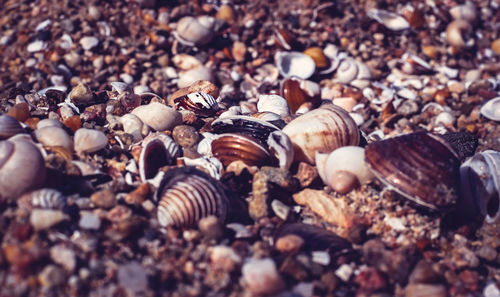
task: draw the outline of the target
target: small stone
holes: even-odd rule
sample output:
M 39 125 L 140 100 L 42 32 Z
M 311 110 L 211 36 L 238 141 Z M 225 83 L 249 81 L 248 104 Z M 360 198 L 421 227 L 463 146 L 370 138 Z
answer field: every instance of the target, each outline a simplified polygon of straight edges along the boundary
M 301 187 L 305 188 L 312 184 L 318 177 L 319 176 L 317 167 L 304 162 L 300 162 L 299 165 L 297 173 L 295 177 L 299 180 Z
M 55 245 L 50 248 L 50 256 L 53 262 L 60 265 L 65 268 L 67 272 L 73 272 L 76 266 L 76 258 L 75 253 L 72 249 L 67 247 L 63 245 Z
M 192 147 L 198 143 L 200 139 L 200 135 L 198 131 L 194 127 L 186 125 L 179 125 L 174 128 L 172 132 L 172 136 L 174 139 L 176 143 L 183 147 Z
M 387 286 L 387 282 L 382 274 L 377 270 L 373 268 L 369 267 L 359 272 L 356 276 L 354 282 L 358 284 L 362 289 L 369 291 L 375 291 L 383 289 Z
M 433 267 L 431 262 L 424 260 L 420 260 L 417 264 L 411 273 L 408 280 L 409 283 L 435 283 L 440 282 L 444 277 L 438 273 Z
M 23 122 L 27 120 L 30 116 L 29 106 L 28 104 L 23 102 L 24 103 L 19 103 L 15 105 L 11 108 L 9 110 L 6 114 L 12 117 L 21 122 Z
M 353 273 L 353 269 L 350 265 L 346 264 L 342 264 L 335 272 L 335 275 L 339 278 L 345 282 L 348 282 L 350 278 Z
M 448 296 L 446 288 L 444 285 L 436 284 L 410 284 L 406 287 L 405 292 L 405 297 L 444 297 Z
M 125 196 L 125 202 L 129 204 L 140 204 L 144 202 L 149 194 L 151 190 L 150 186 L 148 183 L 144 183 L 140 185 L 134 190 Z
M 465 84 L 462 82 L 455 82 L 448 85 L 448 88 L 451 93 L 457 94 L 461 94 L 465 92 Z
M 314 251 L 311 253 L 312 261 L 313 262 L 324 266 L 328 266 L 330 264 L 331 258 L 328 252 L 324 251 Z
M 30 222 L 35 230 L 42 230 L 50 228 L 56 225 L 64 220 L 68 219 L 68 216 L 59 210 L 41 209 L 34 209 L 31 213 L 30 218 Z
M 100 228 L 101 222 L 100 218 L 95 214 L 93 212 L 87 211 L 81 211 L 80 216 L 79 227 L 83 229 L 96 230 Z
M 146 272 L 142 266 L 137 262 L 132 262 L 119 266 L 117 274 L 118 284 L 130 292 L 133 297 L 138 293 L 146 290 L 148 286 L 148 281 L 147 277 Z
M 132 216 L 132 210 L 128 207 L 121 204 L 117 205 L 107 213 L 106 218 L 110 221 L 116 223 L 122 222 L 127 220 L 131 218 Z
M 234 42 L 231 53 L 236 62 L 241 62 L 245 60 L 245 58 L 247 50 L 245 44 L 246 43 L 235 41 L 237 42 Z
M 247 262 L 243 265 L 242 270 L 243 279 L 246 285 L 250 292 L 254 294 L 269 295 L 274 294 L 282 290 L 284 285 L 283 281 L 281 277 L 276 268 L 276 265 L 273 260 L 269 258 L 263 259 L 252 259 Z
M 297 253 L 301 249 L 304 244 L 304 240 L 300 237 L 294 234 L 289 234 L 278 238 L 278 239 L 275 244 L 275 247 L 278 251 L 286 253 Z
M 137 116 L 141 121 L 154 129 L 158 131 L 171 130 L 176 126 L 182 123 L 182 114 L 176 110 L 172 108 L 158 102 L 152 102 L 147 105 L 142 105 L 134 109 L 131 113 Z
M 91 129 L 82 128 L 77 130 L 74 136 L 74 141 L 75 151 L 79 153 L 92 153 L 100 150 L 104 148 L 108 144 L 108 140 L 106 136 L 103 132 L 97 130 Z
M 59 286 L 65 283 L 66 279 L 66 275 L 64 271 L 60 268 L 55 265 L 47 265 L 40 273 L 38 276 L 38 279 L 41 285 L 48 288 Z
M 206 237 L 210 239 L 218 239 L 222 237 L 224 232 L 223 231 L 222 226 L 219 220 L 216 216 L 208 216 L 201 219 L 200 220 L 198 224 L 199 229 L 202 234 Z
M 221 245 L 220 245 L 213 247 L 210 254 L 210 258 L 212 265 L 213 269 L 219 269 L 228 272 L 232 271 L 242 263 L 241 257 L 230 247 Z
M 70 98 L 73 103 L 77 105 L 85 105 L 90 103 L 94 101 L 94 97 L 93 93 L 88 86 L 81 82 L 77 85 L 77 86 L 73 88 L 69 95 Z
M 80 44 L 84 50 L 90 50 L 97 46 L 99 43 L 99 39 L 93 36 L 87 36 L 80 39 Z
M 90 196 L 90 200 L 98 207 L 103 208 L 110 208 L 114 206 L 116 202 L 115 194 L 110 190 L 109 189 L 105 189 L 105 190 L 98 191 L 94 193 Z

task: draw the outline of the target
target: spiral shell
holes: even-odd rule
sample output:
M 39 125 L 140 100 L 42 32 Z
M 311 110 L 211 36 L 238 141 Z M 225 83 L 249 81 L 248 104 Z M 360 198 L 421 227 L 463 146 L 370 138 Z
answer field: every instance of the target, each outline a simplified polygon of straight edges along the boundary
M 30 193 L 31 201 L 31 205 L 36 208 L 53 209 L 62 209 L 66 203 L 66 199 L 64 195 L 58 191 L 54 189 L 47 188 L 43 188 Z
M 153 133 L 145 138 L 142 144 L 142 149 L 139 158 L 139 172 L 142 182 L 155 177 L 161 167 L 174 163 L 175 159 L 179 154 L 179 147 L 171 137 L 162 133 Z
M 10 137 L 19 133 L 23 133 L 26 131 L 25 130 L 16 119 L 10 116 L 4 115 L 0 115 L 0 140 L 6 139 Z
M 222 185 L 207 174 L 192 167 L 183 167 L 169 170 L 164 177 L 155 195 L 158 202 L 157 214 L 160 225 L 164 227 L 173 226 L 186 227 L 195 225 L 201 218 L 213 215 L 218 217 L 220 221 L 224 221 L 227 213 L 227 208 L 228 202 Z
M 319 108 L 311 111 L 293 120 L 283 128 L 283 132 L 288 135 L 293 144 L 295 152 L 295 160 L 300 161 L 304 161 L 313 164 L 315 163 L 315 156 L 316 152 L 321 152 L 325 153 L 330 152 L 340 147 L 350 145 L 355 146 L 359 144 L 360 137 L 358 128 L 355 122 L 343 108 L 330 104 L 325 104 Z
M 206 93 L 200 92 L 194 92 L 196 93 L 191 93 L 187 95 L 179 97 L 173 100 L 177 109 L 184 109 L 189 110 L 200 116 L 204 116 L 207 117 L 215 115 L 216 112 L 217 102 L 212 96 Z

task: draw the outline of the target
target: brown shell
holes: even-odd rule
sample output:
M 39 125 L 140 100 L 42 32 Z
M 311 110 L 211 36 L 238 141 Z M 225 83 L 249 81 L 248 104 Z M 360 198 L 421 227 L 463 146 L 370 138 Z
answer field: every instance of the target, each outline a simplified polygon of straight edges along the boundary
M 419 204 L 432 209 L 443 209 L 451 206 L 456 203 L 460 161 L 454 151 L 440 137 L 424 132 L 418 132 L 371 143 L 365 148 L 365 158 L 371 170 L 377 178 L 405 197 Z
M 281 87 L 281 96 L 285 98 L 289 105 L 291 113 L 294 114 L 299 108 L 303 104 L 308 102 L 312 103 L 313 107 L 317 107 L 321 101 L 320 94 L 310 94 L 302 88 L 303 84 L 302 85 L 303 80 L 297 77 L 291 77 L 284 80 Z
M 227 213 L 228 201 L 222 185 L 207 174 L 193 167 L 180 167 L 168 171 L 164 177 L 155 195 L 158 202 L 157 214 L 160 225 L 165 227 L 169 226 L 186 227 L 196 225 L 201 218 L 213 215 L 217 216 L 220 221 L 224 221 Z
M 210 95 L 206 93 L 202 92 L 194 92 L 174 99 L 174 102 L 176 109 L 184 109 L 189 110 L 193 112 L 199 116 L 207 117 L 214 116 L 217 110 L 216 109 L 217 103 L 215 99 Z
M 329 66 L 330 62 L 329 60 L 323 52 L 323 50 L 319 47 L 312 47 L 307 49 L 303 52 L 303 53 L 309 56 L 313 59 L 315 63 L 317 68 L 324 68 L 328 66 Z
M 267 149 L 251 138 L 247 136 L 237 134 L 225 133 L 227 134 L 222 134 L 211 143 L 212 150 L 212 154 L 226 166 L 230 164 L 231 162 L 239 160 L 250 166 L 262 166 L 271 162 L 271 157 Z

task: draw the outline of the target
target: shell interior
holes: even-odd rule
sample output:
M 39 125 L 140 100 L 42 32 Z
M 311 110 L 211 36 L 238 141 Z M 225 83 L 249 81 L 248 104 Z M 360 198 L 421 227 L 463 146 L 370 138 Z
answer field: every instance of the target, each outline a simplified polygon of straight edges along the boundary
M 193 112 L 198 115 L 207 117 L 215 115 L 216 111 L 215 107 L 217 106 L 216 100 L 210 95 L 206 93 L 200 92 L 195 92 L 184 96 L 174 99 L 174 104 L 175 102 L 177 108 L 189 110 Z
M 226 166 L 235 161 L 240 160 L 250 166 L 259 166 L 272 163 L 273 160 L 270 155 L 267 148 L 262 145 L 257 141 L 248 136 L 227 133 L 222 135 L 212 142 L 211 146 L 212 148 L 212 154 Z

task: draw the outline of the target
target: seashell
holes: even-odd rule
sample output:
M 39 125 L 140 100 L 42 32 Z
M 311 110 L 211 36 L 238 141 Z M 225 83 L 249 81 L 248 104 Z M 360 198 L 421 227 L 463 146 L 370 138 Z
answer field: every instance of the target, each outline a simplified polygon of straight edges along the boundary
M 433 70 L 432 69 L 431 65 L 421 58 L 415 55 L 407 53 L 405 53 L 402 57 L 403 62 L 402 71 L 408 74 L 417 74 L 428 73 Z
M 269 122 L 278 127 L 279 127 L 276 123 L 276 122 L 281 121 L 281 116 L 275 113 L 266 111 L 264 112 L 258 112 L 250 115 L 251 117 L 264 121 Z
M 47 127 L 58 127 L 63 128 L 63 123 L 58 120 L 54 119 L 43 119 L 38 122 L 36 127 L 38 128 L 36 129 L 41 129 Z
M 47 188 L 43 188 L 30 193 L 31 201 L 31 205 L 36 208 L 53 209 L 62 209 L 66 204 L 66 199 L 64 195 L 60 192 L 54 189 Z
M 184 109 L 189 110 L 193 112 L 197 115 L 207 117 L 214 116 L 216 112 L 217 105 L 217 101 L 210 95 L 206 93 L 202 92 L 195 92 L 187 95 L 176 98 L 174 101 L 176 109 Z
M 213 140 L 214 140 L 219 136 L 214 134 L 207 132 L 202 133 L 202 134 L 204 138 L 198 143 L 197 150 L 198 153 L 205 156 L 211 156 L 212 154 L 211 144 Z
M 16 119 L 10 116 L 4 115 L 0 115 L 0 140 L 6 139 L 10 137 L 19 133 L 25 133 L 26 131 Z
M 132 135 L 134 139 L 134 143 L 142 140 L 145 135 L 149 134 L 150 130 L 148 126 L 143 123 L 140 119 L 140 118 L 133 114 L 126 114 L 121 117 L 120 118 L 119 120 L 123 127 L 124 132 L 125 132 Z
M 46 174 L 46 169 L 44 161 L 39 149 L 30 141 L 23 140 L 7 141 L 0 141 L 0 197 L 8 199 L 13 199 L 28 191 L 38 188 L 44 183 Z
M 500 121 L 500 97 L 496 97 L 496 98 L 491 99 L 485 104 L 481 107 L 480 112 L 483 116 L 491 120 L 498 121 Z
M 360 139 L 359 130 L 355 122 L 343 108 L 330 104 L 325 104 L 319 108 L 311 111 L 293 120 L 283 128 L 283 132 L 288 135 L 293 144 L 295 152 L 295 160 L 300 161 L 304 161 L 313 164 L 315 163 L 315 156 L 316 152 L 321 152 L 325 153 L 330 152 L 340 147 L 351 145 L 358 145 Z
M 173 57 L 172 58 L 172 62 L 176 68 L 185 71 L 202 66 L 203 65 L 201 61 L 197 58 L 191 55 L 185 54 L 178 54 Z
M 298 52 L 276 52 L 275 57 L 276 66 L 282 76 L 286 78 L 296 76 L 303 79 L 307 79 L 312 76 L 316 69 L 315 63 L 313 59 L 309 56 L 305 54 Z
M 363 148 L 354 146 L 345 146 L 339 148 L 328 154 L 316 153 L 316 165 L 320 176 L 324 183 L 336 191 L 343 194 L 349 192 L 357 186 L 368 183 L 374 177 L 364 160 L 364 156 L 365 152 Z
M 271 133 L 268 138 L 267 143 L 270 153 L 275 156 L 275 157 L 279 162 L 279 167 L 289 169 L 294 159 L 294 151 L 292 143 L 289 137 L 283 132 L 278 130 Z
M 75 132 L 74 139 L 74 148 L 77 153 L 92 153 L 102 149 L 107 146 L 108 140 L 106 136 L 103 132 L 97 130 L 84 128 L 80 128 Z
M 393 31 L 399 31 L 404 30 L 410 28 L 410 25 L 407 20 L 403 17 L 397 14 L 388 11 L 377 9 L 371 9 L 367 12 L 367 16 L 375 20 L 389 29 Z
M 462 164 L 460 168 L 461 189 L 462 199 L 469 202 L 472 207 L 477 207 L 481 215 L 485 216 L 487 222 L 497 222 L 500 218 L 500 152 L 491 150 L 486 150 L 475 155 Z
M 142 143 L 142 149 L 139 158 L 139 174 L 143 182 L 156 176 L 160 168 L 167 165 L 173 164 L 180 152 L 180 148 L 170 136 L 162 133 L 154 133 L 147 136 Z
M 177 82 L 177 87 L 182 88 L 188 87 L 200 80 L 207 81 L 214 81 L 214 76 L 212 70 L 209 68 L 204 66 L 201 66 L 182 72 L 179 74 L 179 78 Z
M 67 133 L 63 128 L 55 126 L 47 126 L 49 127 L 44 127 L 36 129 L 33 133 L 38 142 L 45 146 L 61 146 L 65 148 L 70 151 L 73 151 L 73 140 Z
M 358 64 L 355 60 L 351 58 L 347 58 L 347 59 L 342 60 L 338 68 L 335 76 L 337 81 L 340 83 L 347 84 L 354 80 L 357 77 L 358 73 Z
M 157 131 L 171 130 L 177 125 L 182 123 L 182 117 L 181 113 L 174 109 L 157 102 L 152 102 L 146 105 L 142 105 L 134 109 L 130 114 L 136 115 L 141 121 Z
M 261 94 L 258 99 L 257 106 L 257 110 L 260 112 L 271 112 L 280 115 L 290 115 L 290 109 L 288 103 L 284 97 L 277 95 L 267 95 Z
M 305 103 L 311 103 L 312 107 L 314 108 L 320 104 L 321 100 L 321 90 L 318 84 L 314 82 L 308 80 L 304 80 L 297 77 L 291 77 L 284 80 L 281 87 L 281 95 L 285 98 L 288 103 L 291 113 L 295 114 L 301 105 Z
M 457 5 L 453 7 L 449 10 L 450 15 L 456 20 L 462 19 L 471 23 L 475 22 L 477 17 L 477 11 L 475 7 L 472 3 L 468 3 L 461 5 Z
M 99 39 L 93 36 L 86 36 L 80 39 L 80 44 L 85 51 L 90 50 L 97 46 L 99 43 Z
M 273 28 L 274 35 L 274 39 L 277 45 L 286 50 L 289 51 L 295 46 L 295 36 L 289 31 L 285 29 L 281 29 Z
M 164 227 L 173 226 L 184 227 L 195 226 L 200 219 L 214 214 L 223 223 L 226 217 L 228 201 L 222 186 L 219 182 L 203 172 L 192 167 L 183 167 L 170 170 L 165 174 L 155 195 L 158 202 L 157 213 L 159 224 Z
M 385 184 L 388 185 L 401 195 L 423 206 L 433 209 L 445 209 L 455 204 L 457 200 L 458 186 L 458 178 L 460 162 L 456 154 L 443 139 L 430 133 L 418 132 L 371 143 L 365 148 L 365 159 L 374 175 Z
M 313 47 L 305 50 L 303 53 L 311 57 L 315 63 L 316 67 L 319 68 L 325 68 L 329 66 L 330 62 L 328 58 L 323 52 L 323 50 L 319 47 Z
M 111 82 L 110 84 L 112 88 L 112 92 L 113 92 L 119 95 L 126 92 L 131 93 L 132 91 L 132 90 L 129 85 L 123 82 L 119 82 L 115 81 L 117 82 Z
M 271 156 L 266 147 L 261 144 L 258 140 L 254 139 L 249 136 L 231 133 L 220 134 L 219 137 L 211 142 L 211 149 L 213 156 L 218 159 L 226 166 L 235 161 L 241 160 L 246 164 L 250 166 L 260 166 L 270 164 L 272 161 Z
M 218 180 L 221 178 L 223 170 L 224 170 L 223 165 L 217 158 L 211 157 L 201 157 L 196 159 L 184 158 L 178 158 L 187 166 L 193 166 L 198 168 L 198 169 L 207 173 L 213 178 Z
M 459 19 L 461 20 L 456 20 L 448 24 L 446 31 L 446 38 L 449 44 L 455 47 L 460 48 L 467 48 L 472 47 L 475 43 L 473 36 L 474 32 L 472 27 L 469 22 Z
M 266 145 L 270 133 L 274 132 L 279 130 L 279 128 L 272 124 L 258 119 L 246 116 L 232 116 L 225 118 L 216 120 L 211 123 L 213 130 L 216 134 L 230 133 L 234 133 L 243 135 L 248 136 L 256 140 L 262 145 Z
M 210 16 L 204 16 L 195 17 L 189 16 L 184 17 L 178 21 L 176 29 L 174 33 L 175 38 L 180 42 L 188 46 L 201 45 L 208 44 L 214 36 L 215 31 L 216 27 L 216 19 Z

